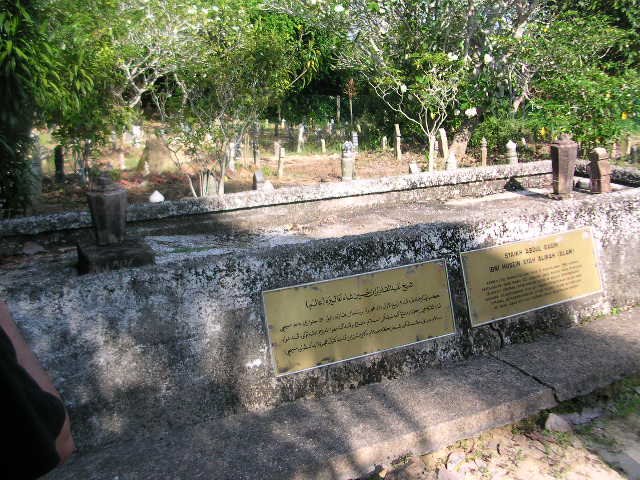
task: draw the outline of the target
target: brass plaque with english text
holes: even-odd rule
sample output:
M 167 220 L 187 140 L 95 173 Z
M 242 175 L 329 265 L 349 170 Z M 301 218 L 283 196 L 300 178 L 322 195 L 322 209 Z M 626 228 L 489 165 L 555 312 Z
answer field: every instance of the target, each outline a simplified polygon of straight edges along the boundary
M 270 346 L 277 376 L 293 373 L 423 341 L 455 332 L 446 267 L 443 260 L 432 261 L 331 280 L 295 286 L 263 292 L 263 302 Z
M 601 292 L 602 287 L 592 235 L 590 229 L 580 229 L 528 240 L 461 253 L 462 264 L 470 316 L 472 325 L 477 326 L 507 317 Z

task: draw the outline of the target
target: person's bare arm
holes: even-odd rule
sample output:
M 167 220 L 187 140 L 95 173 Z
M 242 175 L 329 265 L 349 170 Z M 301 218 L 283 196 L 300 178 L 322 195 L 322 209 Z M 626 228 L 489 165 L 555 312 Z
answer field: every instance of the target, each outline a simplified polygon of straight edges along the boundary
M 60 395 L 54 386 L 50 378 L 40 364 L 35 355 L 28 346 L 13 320 L 7 305 L 5 302 L 0 301 L 0 326 L 9 338 L 16 352 L 17 361 L 29 374 L 43 390 L 61 399 Z M 75 445 L 70 430 L 70 423 L 68 415 L 65 410 L 65 419 L 64 424 L 56 440 L 56 449 L 60 458 L 62 463 L 68 459 L 75 449 Z

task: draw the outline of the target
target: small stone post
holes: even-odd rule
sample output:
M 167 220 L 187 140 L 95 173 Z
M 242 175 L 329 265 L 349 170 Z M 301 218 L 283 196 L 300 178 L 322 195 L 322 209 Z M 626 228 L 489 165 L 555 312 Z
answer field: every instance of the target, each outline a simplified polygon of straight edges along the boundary
M 448 160 L 449 156 L 449 151 L 448 140 L 447 136 L 446 131 L 443 127 L 438 130 L 440 138 L 440 151 L 442 154 L 443 158 Z
M 342 177 L 342 181 L 349 181 L 353 180 L 355 163 L 355 155 L 354 148 L 352 142 L 348 141 L 343 144 L 341 163 Z
M 126 190 L 114 182 L 108 173 L 102 173 L 98 178 L 95 186 L 93 190 L 87 193 L 87 197 L 93 222 L 97 244 L 100 245 L 109 245 L 121 243 L 125 237 L 127 194 Z
M 64 154 L 62 145 L 57 145 L 54 149 L 55 176 L 55 181 L 60 183 L 64 182 L 65 177 L 64 170 Z
M 304 146 L 304 133 L 305 127 L 304 129 L 304 124 L 301 124 L 298 128 L 297 147 L 296 151 L 297 153 L 301 153 Z
M 352 141 L 354 153 L 357 158 L 358 155 L 359 145 L 358 136 L 358 132 L 356 131 L 352 131 Z
M 119 169 L 122 171 L 126 170 L 126 166 L 125 159 L 124 151 L 121 149 L 118 150 Z
M 481 165 L 483 166 L 487 166 L 487 157 L 488 153 L 487 146 L 487 141 L 485 137 L 483 137 L 481 141 Z
M 429 135 L 429 142 L 428 165 L 428 171 L 431 172 L 435 171 L 436 167 L 437 155 L 437 140 L 435 135 Z
M 514 165 L 518 164 L 517 147 L 516 143 L 512 142 L 510 139 L 506 145 L 506 155 L 508 162 L 510 165 Z
M 386 151 L 387 147 L 387 142 L 388 140 L 386 136 L 384 136 L 383 135 L 381 144 L 382 146 L 382 151 Z
M 611 173 L 611 167 L 609 161 L 609 156 L 606 149 L 598 147 L 593 150 L 592 151 L 589 156 L 590 162 L 589 168 L 590 180 L 590 187 L 591 193 L 597 194 L 602 193 L 607 193 L 611 191 L 611 185 L 610 181 Z
M 286 152 L 284 147 L 280 147 L 279 151 L 278 162 L 278 170 L 277 174 L 278 178 L 282 178 L 284 174 L 284 160 Z
M 321 149 L 321 153 L 325 154 L 326 152 L 326 142 L 324 138 L 320 140 Z
M 452 150 L 449 154 L 446 164 L 446 169 L 449 170 L 454 170 L 458 168 L 457 163 L 457 159 L 455 154 Z
M 630 162 L 632 163 L 636 163 L 640 162 L 640 145 L 632 145 L 630 151 Z
M 274 141 L 273 148 L 274 154 L 274 158 L 276 161 L 279 157 L 280 151 L 280 144 L 278 141 Z
M 394 124 L 395 134 L 395 156 L 396 160 L 400 161 L 402 160 L 401 139 L 401 135 L 400 128 L 399 124 Z
M 412 162 L 410 163 L 409 164 L 409 173 L 412 174 L 416 174 L 421 173 L 421 170 L 419 166 L 416 162 Z
M 559 140 L 551 144 L 552 173 L 553 177 L 552 182 L 553 191 L 552 198 L 557 199 L 563 199 L 571 196 L 573 188 L 573 179 L 577 154 L 578 144 L 572 140 L 570 135 L 566 134 L 562 134 Z

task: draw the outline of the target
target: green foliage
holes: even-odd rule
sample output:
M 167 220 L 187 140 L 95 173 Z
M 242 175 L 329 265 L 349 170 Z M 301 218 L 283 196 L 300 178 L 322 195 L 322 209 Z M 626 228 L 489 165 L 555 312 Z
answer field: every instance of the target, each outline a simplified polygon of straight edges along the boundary
M 627 71 L 623 75 L 613 76 L 592 67 L 569 75 L 546 79 L 538 84 L 538 95 L 531 101 L 528 122 L 531 128 L 537 131 L 544 129 L 555 133 L 571 132 L 576 140 L 589 148 L 599 145 L 606 146 L 608 142 L 619 139 L 625 134 L 640 128 L 640 77 L 636 71 Z

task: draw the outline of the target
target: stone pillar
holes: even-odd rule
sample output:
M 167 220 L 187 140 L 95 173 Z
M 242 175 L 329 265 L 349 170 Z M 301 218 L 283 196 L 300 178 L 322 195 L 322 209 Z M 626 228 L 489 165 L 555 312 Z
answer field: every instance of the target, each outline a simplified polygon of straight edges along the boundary
M 563 134 L 560 139 L 551 145 L 552 172 L 553 176 L 552 182 L 553 192 L 552 198 L 559 199 L 567 198 L 571 196 L 573 188 L 573 179 L 577 154 L 578 144 L 571 139 L 569 134 Z
M 414 162 L 410 162 L 412 163 L 409 163 L 409 173 L 412 174 L 416 174 L 421 173 L 421 170 L 418 164 Z
M 431 172 L 435 171 L 436 167 L 437 155 L 437 140 L 435 135 L 429 135 L 429 142 L 428 165 L 428 171 Z
M 458 168 L 457 163 L 457 159 L 455 153 L 456 152 L 451 151 L 447 159 L 446 165 L 446 169 L 449 170 L 454 170 Z
M 605 148 L 596 148 L 589 154 L 590 163 L 589 167 L 590 181 L 590 187 L 591 193 L 597 194 L 602 193 L 607 193 L 611 191 L 611 186 L 610 179 L 612 170 L 609 161 L 609 156 Z
M 382 151 L 386 151 L 387 147 L 387 142 L 388 140 L 386 136 L 383 136 L 382 139 L 381 148 L 382 146 Z
M 356 131 L 352 131 L 352 141 L 354 153 L 356 157 L 358 156 L 359 144 L 358 136 L 358 132 Z
M 340 95 L 337 95 L 336 98 L 336 122 L 339 126 L 340 122 L 340 106 L 341 99 Z
M 348 141 L 343 144 L 341 163 L 342 181 L 349 181 L 353 180 L 355 167 L 355 154 L 352 142 Z
M 401 135 L 400 128 L 399 124 L 394 124 L 395 136 L 395 156 L 396 160 L 401 161 L 402 159 L 401 139 Z
M 506 157 L 510 165 L 517 165 L 518 163 L 517 148 L 517 144 L 512 141 L 510 139 L 506 145 Z
M 325 139 L 321 139 L 320 141 L 321 149 L 321 153 L 325 154 L 326 152 L 326 143 Z
M 279 151 L 278 162 L 278 170 L 277 174 L 278 178 L 281 178 L 284 174 L 284 160 L 286 152 L 284 147 L 280 147 Z
M 440 152 L 441 152 L 444 159 L 448 160 L 449 158 L 449 151 L 448 140 L 446 132 L 444 128 L 441 128 L 437 131 L 439 132 L 440 142 Z
M 64 167 L 64 153 L 62 145 L 57 145 L 54 149 L 55 178 L 56 182 L 60 183 L 64 182 L 65 178 Z
M 274 141 L 273 147 L 274 151 L 274 158 L 276 161 L 279 157 L 280 153 L 280 144 L 278 141 Z
M 632 163 L 636 163 L 640 162 L 640 145 L 632 145 L 630 149 L 630 162 Z
M 95 186 L 93 190 L 87 193 L 87 197 L 94 227 L 96 239 L 98 245 L 109 245 L 121 243 L 125 237 L 127 197 L 126 190 L 114 182 L 108 173 L 102 173 L 98 178 Z
M 485 137 L 483 137 L 481 141 L 481 165 L 483 166 L 487 166 L 487 157 L 488 153 L 487 146 L 487 141 Z
M 304 146 L 304 125 L 302 124 L 298 127 L 297 146 L 296 153 L 301 153 Z

